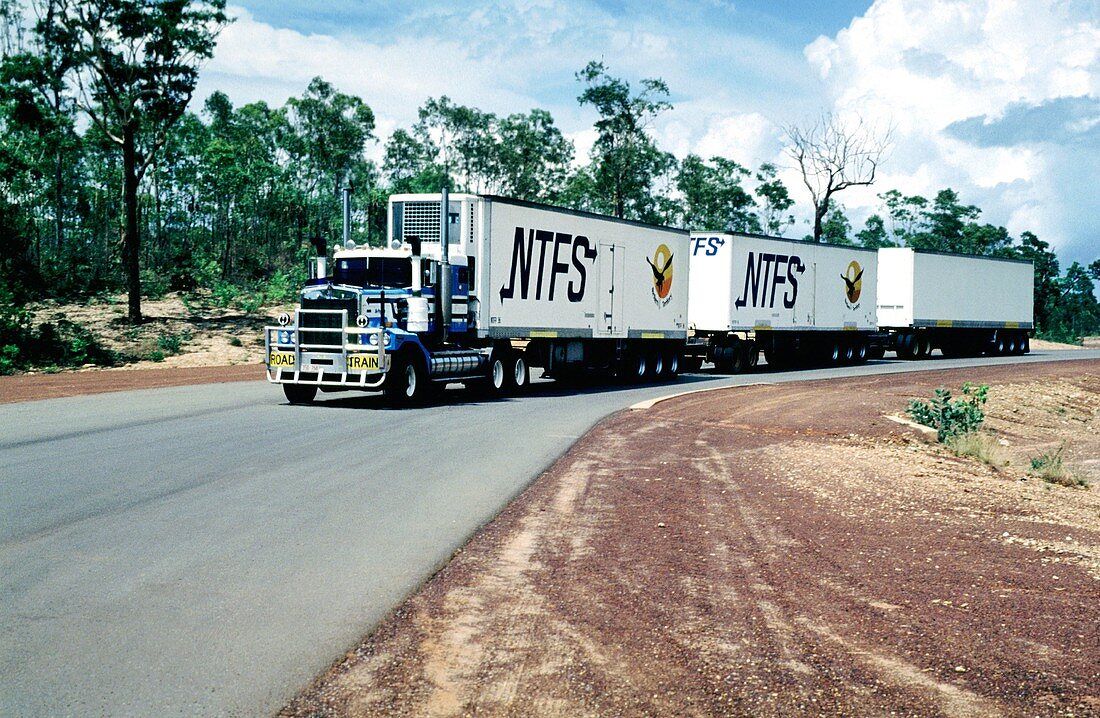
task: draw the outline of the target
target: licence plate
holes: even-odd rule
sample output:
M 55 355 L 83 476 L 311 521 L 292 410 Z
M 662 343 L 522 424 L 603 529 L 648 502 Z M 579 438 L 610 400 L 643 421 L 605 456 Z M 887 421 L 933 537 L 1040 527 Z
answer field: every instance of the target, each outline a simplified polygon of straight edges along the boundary
M 270 353 L 268 362 L 269 366 L 278 367 L 293 367 L 295 364 L 295 354 L 293 353 L 271 351 Z
M 347 368 L 350 370 L 377 370 L 379 367 L 379 358 L 377 354 L 349 354 L 347 358 Z

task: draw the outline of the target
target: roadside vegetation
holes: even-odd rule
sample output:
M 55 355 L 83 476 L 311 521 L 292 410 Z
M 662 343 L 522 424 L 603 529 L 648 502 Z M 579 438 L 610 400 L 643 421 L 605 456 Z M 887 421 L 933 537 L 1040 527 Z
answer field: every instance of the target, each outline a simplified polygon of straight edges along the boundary
M 984 408 L 989 399 L 989 386 L 985 384 L 977 386 L 967 382 L 962 385 L 961 396 L 953 398 L 950 390 L 945 387 L 937 388 L 930 400 L 911 399 L 905 411 L 916 423 L 936 429 L 938 441 L 958 456 L 970 457 L 995 468 L 1002 468 L 1010 463 L 1002 457 L 1001 447 L 996 437 L 982 429 L 986 416 Z M 1063 441 L 1057 448 L 1031 458 L 1027 474 L 1049 483 L 1069 487 L 1088 488 L 1088 482 L 1081 472 L 1070 467 L 1064 460 L 1066 445 Z M 1052 411 L 1063 418 L 1067 412 L 1064 406 L 1058 406 Z
M 1050 245 L 1029 231 L 1012 238 L 1005 228 L 981 222 L 981 210 L 945 187 L 930 198 L 883 189 L 880 210 L 855 229 L 835 196 L 815 196 L 813 233 L 796 229 L 792 211 L 796 200 L 771 163 L 752 168 L 731 157 L 675 156 L 658 145 L 649 127 L 672 107 L 670 88 L 659 78 L 640 79 L 634 86 L 594 60 L 576 72 L 579 106 L 592 115 L 596 139 L 589 156 L 576 163 L 576 149 L 544 108 L 499 115 L 439 97 L 425 99 L 416 122 L 386 137 L 382 163 L 367 160 L 366 149 L 380 141 L 369 100 L 345 93 L 319 76 L 279 108 L 260 101 L 235 107 L 226 95 L 216 91 L 198 108 L 191 101 L 202 60 L 214 54 L 216 36 L 225 25 L 224 0 L 165 4 L 139 0 L 102 3 L 32 0 L 30 13 L 16 0 L 0 0 L 0 373 L 46 366 L 116 363 L 130 358 L 103 352 L 78 328 L 32 321 L 21 308 L 42 300 L 91 301 L 126 293 L 126 322 L 143 324 L 142 301 L 172 293 L 208 292 L 215 304 L 253 314 L 264 304 L 285 299 L 301 284 L 308 256 L 340 237 L 340 188 L 350 181 L 354 207 L 352 240 L 361 246 L 384 243 L 387 196 L 396 192 L 464 191 L 499 194 L 665 225 L 792 235 L 863 247 L 901 246 L 1033 260 L 1035 267 L 1035 321 L 1040 337 L 1071 342 L 1100 331 L 1100 309 L 1093 286 L 1100 277 L 1100 260 L 1063 269 Z M 844 147 L 868 147 L 874 168 L 888 139 L 827 116 L 820 127 L 787 128 L 792 143 L 821 131 Z M 141 91 L 143 82 L 174 89 L 154 103 Z M 874 172 L 831 179 L 849 185 L 873 182 Z M 175 28 L 153 46 L 147 27 Z M 139 63 L 136 58 L 164 53 L 163 62 Z

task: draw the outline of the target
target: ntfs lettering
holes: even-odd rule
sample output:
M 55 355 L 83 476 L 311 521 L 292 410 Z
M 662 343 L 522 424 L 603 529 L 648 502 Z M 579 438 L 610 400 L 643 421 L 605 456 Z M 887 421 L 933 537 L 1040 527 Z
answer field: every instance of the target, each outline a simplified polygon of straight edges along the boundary
M 553 301 L 560 287 L 568 281 L 566 293 L 569 302 L 581 302 L 584 298 L 588 266 L 596 260 L 597 250 L 586 236 L 545 230 L 527 229 L 516 226 L 514 238 L 509 282 L 499 290 L 501 301 L 515 298 L 517 290 L 521 299 L 527 300 L 532 292 L 532 279 L 535 300 Z
M 693 243 L 692 256 L 697 256 L 702 249 L 704 256 L 715 256 L 720 248 L 725 245 L 725 239 L 718 237 L 696 237 L 692 239 Z
M 787 309 L 794 308 L 797 296 L 799 276 L 803 274 L 806 268 L 799 256 L 749 252 L 746 267 L 746 272 L 743 293 L 734 303 L 737 308 L 748 306 L 756 308 L 774 308 L 778 285 L 787 285 L 782 295 L 783 306 Z

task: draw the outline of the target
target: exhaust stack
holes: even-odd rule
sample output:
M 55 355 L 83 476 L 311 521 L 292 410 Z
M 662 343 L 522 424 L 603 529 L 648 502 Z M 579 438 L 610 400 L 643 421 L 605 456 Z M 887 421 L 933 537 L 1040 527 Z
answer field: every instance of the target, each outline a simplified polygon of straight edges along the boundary
M 441 191 L 440 218 L 440 236 L 441 240 L 440 269 L 440 277 L 437 295 L 437 303 L 440 308 L 438 325 L 440 340 L 445 343 L 448 339 L 452 316 L 452 278 L 449 257 L 449 191 L 445 185 Z

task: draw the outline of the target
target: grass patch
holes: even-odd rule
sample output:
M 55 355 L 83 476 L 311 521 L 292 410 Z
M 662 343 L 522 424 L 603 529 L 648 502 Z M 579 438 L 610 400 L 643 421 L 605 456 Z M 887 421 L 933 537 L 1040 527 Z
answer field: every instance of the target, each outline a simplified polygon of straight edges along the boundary
M 972 457 L 985 464 L 997 468 L 1005 466 L 1009 463 L 1000 456 L 1000 446 L 992 436 L 986 433 L 974 431 L 949 436 L 944 444 L 959 457 Z
M 1065 445 L 1061 444 L 1056 450 L 1041 455 L 1030 460 L 1031 467 L 1028 473 L 1049 483 L 1069 487 L 1088 487 L 1088 481 L 1077 472 L 1066 466 L 1064 462 L 1064 455 Z

